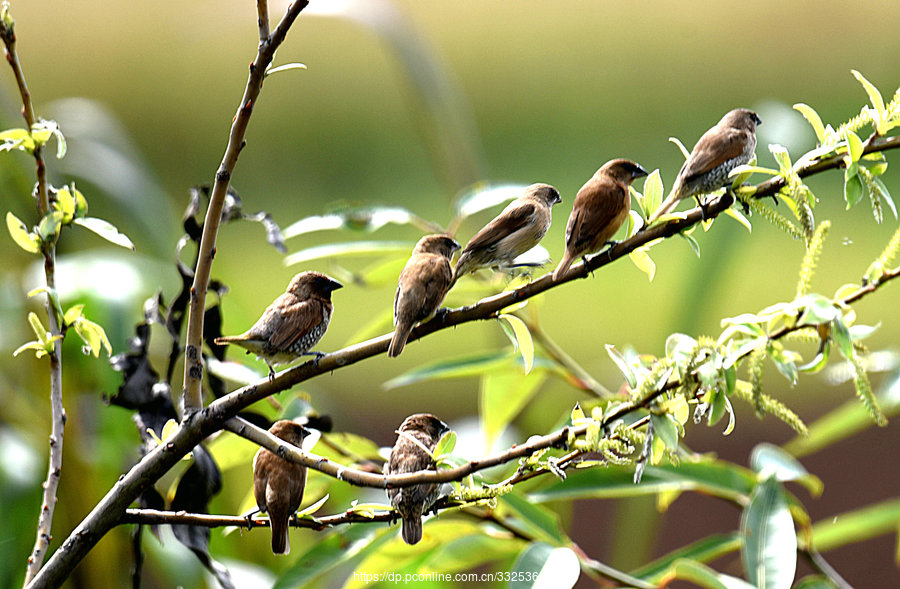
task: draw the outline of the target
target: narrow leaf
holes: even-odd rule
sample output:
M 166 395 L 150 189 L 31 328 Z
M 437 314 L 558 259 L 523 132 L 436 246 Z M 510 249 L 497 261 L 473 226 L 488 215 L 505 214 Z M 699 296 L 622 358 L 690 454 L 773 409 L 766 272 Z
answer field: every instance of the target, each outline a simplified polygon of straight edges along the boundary
M 605 347 L 608 354 L 625 377 L 627 383 L 633 390 L 637 385 L 637 378 L 627 360 L 615 347 L 607 343 Z
M 507 314 L 502 314 L 498 318 L 506 321 L 513 330 L 518 343 L 517 348 L 523 359 L 525 366 L 525 374 L 530 373 L 534 362 L 534 345 L 532 337 L 528 328 L 524 321 L 515 315 Z
M 265 77 L 268 77 L 274 74 L 279 72 L 300 69 L 304 70 L 307 69 L 307 66 L 301 63 L 289 63 L 281 66 L 273 67 L 268 68 L 265 73 Z
M 885 108 L 884 100 L 879 90 L 870 82 L 857 70 L 851 70 L 852 75 L 857 79 L 864 88 L 870 100 L 878 115 L 878 119 L 882 118 Z
M 629 253 L 629 257 L 638 269 L 645 273 L 648 277 L 649 281 L 652 281 L 655 275 L 656 268 L 655 264 L 648 254 L 649 250 L 648 246 L 644 245 L 636 249 Z
M 793 108 L 802 114 L 812 127 L 816 135 L 818 143 L 821 145 L 825 144 L 827 139 L 825 132 L 824 126 L 820 117 L 816 111 L 809 105 L 802 103 L 793 104 Z
M 747 577 L 752 585 L 761 589 L 788 589 L 792 585 L 795 574 L 797 561 L 797 539 L 791 515 L 785 500 L 782 485 L 772 476 L 758 485 L 754 490 L 749 503 L 742 514 L 741 523 L 741 533 L 744 539 L 742 558 Z
M 110 223 L 102 219 L 91 217 L 84 217 L 82 218 L 77 218 L 72 222 L 95 233 L 101 237 L 114 244 L 133 250 L 135 249 L 133 244 L 127 236 L 118 231 L 116 227 Z

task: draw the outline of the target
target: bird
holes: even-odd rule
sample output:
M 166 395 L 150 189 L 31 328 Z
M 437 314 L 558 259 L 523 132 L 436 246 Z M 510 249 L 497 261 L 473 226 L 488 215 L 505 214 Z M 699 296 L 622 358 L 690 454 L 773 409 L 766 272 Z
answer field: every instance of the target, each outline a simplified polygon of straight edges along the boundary
M 385 474 L 390 475 L 415 472 L 435 469 L 434 459 L 421 448 L 427 448 L 429 452 L 433 451 L 441 437 L 450 430 L 446 423 L 429 413 L 412 414 L 404 420 L 397 432 L 398 437 L 392 449 Z M 402 521 L 401 535 L 405 543 L 412 545 L 418 543 L 422 536 L 422 515 L 438 498 L 440 487 L 439 483 L 423 483 L 404 487 L 390 488 L 386 492 L 392 504 L 400 514 Z
M 302 501 L 307 475 L 307 467 L 284 459 L 264 448 L 259 448 L 253 460 L 253 491 L 259 510 L 268 513 L 272 533 L 271 546 L 274 554 L 288 554 L 290 550 L 288 527 L 289 520 L 296 513 Z M 278 420 L 268 429 L 270 433 L 295 446 L 301 448 L 304 437 L 310 433 L 298 423 L 288 420 Z
M 614 236 L 628 216 L 631 200 L 629 187 L 636 178 L 647 176 L 647 171 L 637 163 L 626 159 L 614 159 L 605 163 L 581 188 L 576 195 L 568 221 L 565 235 L 566 247 L 563 257 L 553 274 L 554 281 L 558 281 L 566 272 L 576 259 L 599 251 Z
M 732 181 L 728 173 L 736 167 L 747 163 L 752 159 L 756 146 L 756 129 L 762 122 L 756 113 L 748 109 L 739 108 L 730 111 L 724 115 L 716 125 L 703 134 L 696 144 L 677 175 L 671 193 L 655 212 L 648 218 L 648 224 L 674 209 L 678 201 L 692 196 L 697 198 L 698 204 L 703 207 L 698 195 L 705 194 L 730 185 Z
M 433 316 L 441 304 L 450 287 L 453 275 L 453 271 L 450 263 L 453 253 L 461 247 L 454 239 L 446 235 L 433 234 L 422 237 L 417 243 L 409 259 L 400 274 L 394 300 L 393 319 L 395 330 L 388 348 L 388 357 L 396 357 L 400 355 L 414 326 L 418 323 Z
M 510 203 L 503 211 L 476 234 L 461 251 L 455 267 L 453 283 L 462 276 L 484 267 L 491 267 L 501 269 L 511 267 L 514 259 L 537 245 L 550 227 L 552 206 L 561 202 L 561 198 L 557 189 L 547 184 L 536 183 L 527 187 L 522 195 Z
M 331 319 L 333 308 L 331 292 L 343 287 L 340 283 L 321 273 L 308 271 L 294 275 L 286 291 L 274 300 L 250 329 L 238 336 L 224 336 L 215 338 L 215 344 L 234 344 L 246 349 L 265 361 L 269 368 L 269 379 L 274 378 L 274 365 L 289 363 L 304 355 L 315 355 L 317 360 L 325 354 L 318 352 L 308 352 L 323 337 Z

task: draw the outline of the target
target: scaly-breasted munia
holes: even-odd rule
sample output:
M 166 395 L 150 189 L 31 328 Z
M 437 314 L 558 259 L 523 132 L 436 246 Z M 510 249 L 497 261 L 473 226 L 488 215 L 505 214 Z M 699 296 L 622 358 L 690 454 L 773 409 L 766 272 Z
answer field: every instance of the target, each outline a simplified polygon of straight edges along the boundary
M 484 267 L 504 268 L 510 266 L 515 258 L 537 245 L 549 229 L 551 222 L 551 207 L 561 202 L 559 192 L 552 186 L 545 184 L 533 184 L 525 189 L 523 195 L 514 200 L 496 217 L 476 234 L 463 249 L 456 264 L 453 281 L 466 274 Z
M 425 236 L 417 243 L 411 256 L 400 274 L 394 300 L 393 319 L 395 330 L 388 349 L 388 357 L 396 357 L 401 353 L 414 326 L 435 314 L 451 285 L 453 273 L 450 263 L 453 253 L 461 246 L 447 235 L 434 234 Z
M 558 280 L 563 276 L 576 259 L 600 251 L 603 247 L 617 232 L 628 215 L 631 201 L 629 187 L 635 179 L 647 175 L 646 170 L 636 163 L 625 159 L 614 159 L 604 164 L 579 190 L 573 204 L 573 209 L 569 217 L 565 235 L 566 247 L 563 257 L 553 274 L 553 280 Z
M 272 533 L 271 546 L 274 554 L 288 554 L 290 550 L 288 522 L 299 508 L 302 501 L 307 475 L 307 467 L 286 460 L 264 448 L 259 448 L 253 460 L 253 490 L 257 505 L 261 511 L 268 513 Z M 299 448 L 308 432 L 298 423 L 288 420 L 279 420 L 273 424 L 268 431 L 274 435 Z
M 263 359 L 269 367 L 269 378 L 274 378 L 274 365 L 288 363 L 303 355 L 315 355 L 317 359 L 325 354 L 309 351 L 323 337 L 331 319 L 333 308 L 331 292 L 343 287 L 340 283 L 319 272 L 306 271 L 295 275 L 284 293 L 272 302 L 253 326 L 242 335 L 217 337 L 215 344 L 235 344 Z
M 434 461 L 418 444 L 408 438 L 413 438 L 430 452 L 434 450 L 439 440 L 449 429 L 447 425 L 432 414 L 422 413 L 409 416 L 403 422 L 398 431 L 398 437 L 392 449 L 389 461 L 385 471 L 386 476 L 435 469 Z M 440 484 L 428 483 L 388 489 L 387 493 L 391 502 L 400 514 L 402 519 L 402 539 L 409 545 L 415 544 L 422 539 L 422 515 L 438 498 Z
M 703 206 L 698 195 L 705 194 L 731 185 L 732 181 L 728 174 L 735 167 L 748 163 L 753 157 L 756 145 L 756 127 L 762 122 L 755 112 L 740 107 L 725 114 L 717 124 L 701 136 L 677 175 L 672 191 L 662 204 L 648 219 L 648 224 L 674 209 L 679 200 L 693 196 L 698 198 L 698 205 Z

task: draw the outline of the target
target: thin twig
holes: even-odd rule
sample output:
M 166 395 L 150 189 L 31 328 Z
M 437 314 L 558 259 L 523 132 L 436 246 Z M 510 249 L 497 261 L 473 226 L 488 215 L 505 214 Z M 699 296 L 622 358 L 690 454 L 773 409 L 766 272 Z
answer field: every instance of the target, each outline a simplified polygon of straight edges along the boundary
M 838 589 L 854 589 L 852 585 L 845 580 L 816 549 L 800 550 L 801 554 L 808 559 L 812 566 L 834 583 Z
M 49 353 L 51 425 L 47 476 L 43 486 L 43 492 L 34 546 L 28 559 L 24 583 L 28 584 L 41 568 L 51 540 L 52 521 L 57 499 L 56 495 L 62 466 L 63 437 L 66 418 L 62 400 L 62 337 L 54 340 L 52 351 Z M 30 133 L 36 121 L 32 100 L 17 53 L 14 23 L 0 23 L 0 35 L 4 44 L 7 60 L 13 71 L 23 106 L 22 113 Z M 42 249 L 46 287 L 45 305 L 51 337 L 62 335 L 55 307 L 50 296 L 55 291 L 56 241 L 50 241 L 43 244 Z M 45 165 L 41 146 L 35 143 L 33 152 L 36 168 L 37 209 L 41 218 L 49 213 L 50 207 Z
M 215 253 L 215 245 L 226 194 L 240 153 L 244 146 L 247 127 L 261 90 L 266 71 L 289 29 L 300 13 L 308 4 L 308 0 L 297 0 L 288 6 L 286 13 L 271 35 L 260 40 L 257 56 L 250 66 L 249 78 L 232 126 L 222 161 L 215 175 L 215 180 L 210 194 L 191 292 L 188 324 L 186 336 L 183 396 L 184 414 L 188 415 L 199 410 L 202 406 L 201 386 L 203 366 L 201 350 L 205 303 L 212 263 Z M 268 18 L 262 19 L 263 6 L 259 4 L 260 33 L 268 24 Z

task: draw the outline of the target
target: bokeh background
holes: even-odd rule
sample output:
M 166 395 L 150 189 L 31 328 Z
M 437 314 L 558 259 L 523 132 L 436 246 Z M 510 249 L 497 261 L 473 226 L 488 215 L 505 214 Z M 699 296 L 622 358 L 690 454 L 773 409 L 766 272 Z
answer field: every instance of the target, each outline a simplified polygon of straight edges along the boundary
M 743 105 L 762 117 L 757 152 L 761 165 L 773 165 L 767 144 L 786 144 L 795 158 L 815 144 L 812 131 L 790 105 L 805 101 L 835 126 L 859 112 L 867 97 L 849 71 L 857 68 L 889 98 L 900 83 L 900 4 L 893 2 L 723 2 L 431 1 L 315 2 L 294 26 L 275 63 L 303 62 L 309 69 L 276 74 L 265 83 L 233 181 L 248 211 L 267 210 L 283 228 L 304 217 L 358 205 L 399 205 L 442 225 L 450 221 L 454 198 L 474 182 L 555 184 L 564 198 L 544 243 L 556 260 L 562 252 L 566 217 L 577 189 L 607 159 L 626 156 L 660 172 L 668 188 L 683 159 L 667 138 L 675 135 L 689 146 L 727 110 Z M 73 179 L 89 199 L 92 215 L 109 219 L 134 240 L 136 253 L 121 251 L 85 232 L 66 232 L 61 244 L 59 281 L 65 300 L 85 302 L 87 316 L 105 325 L 115 352 L 125 352 L 144 299 L 161 289 L 170 298 L 178 291 L 173 255 L 190 186 L 212 181 L 257 43 L 256 10 L 253 1 L 153 2 L 14 0 L 20 57 L 40 116 L 58 120 L 70 143 L 67 158 L 48 162 L 55 185 Z M 625 260 L 543 298 L 540 324 L 581 364 L 611 390 L 622 382 L 603 344 L 661 355 L 668 333 L 718 334 L 720 319 L 792 298 L 803 247 L 758 219 L 751 232 L 724 218 L 709 233 L 699 233 L 701 260 L 678 238 L 653 249 L 658 270 L 653 282 Z M 0 515 L 0 585 L 19 584 L 38 511 L 49 433 L 46 363 L 10 353 L 32 335 L 24 316 L 37 305 L 23 294 L 40 284 L 40 268 L 8 238 L 0 238 Z M 385 391 L 382 383 L 426 361 L 499 346 L 506 336 L 488 321 L 459 327 L 410 345 L 398 361 L 379 357 L 303 384 L 316 409 L 333 417 L 337 430 L 355 432 L 388 446 L 401 419 L 415 411 L 431 411 L 477 439 L 478 379 L 453 379 Z M 135 458 L 137 437 L 128 412 L 102 402 L 119 384 L 106 361 L 83 356 L 74 337 L 65 343 L 66 455 L 53 536 L 61 541 Z M 701 497 L 683 497 L 662 515 L 648 499 L 578 502 L 563 516 L 577 542 L 593 557 L 626 570 L 704 533 L 736 529 L 739 512 Z M 221 230 L 213 275 L 232 288 L 223 303 L 226 332 L 243 331 L 299 270 L 316 269 L 344 278 L 379 262 L 374 256 L 320 260 L 288 268 L 255 223 L 234 223 Z M 826 482 L 824 494 L 815 500 L 798 489 L 815 521 L 898 493 L 900 432 L 895 420 L 887 428 L 869 431 L 803 463 Z M 809 180 L 821 202 L 815 214 L 834 222 L 812 289 L 830 296 L 840 284 L 857 281 L 898 225 L 892 215 L 877 225 L 866 202 L 845 213 L 839 171 Z M 333 350 L 358 340 L 363 325 L 373 335 L 389 331 L 393 284 L 351 285 L 335 294 L 336 314 L 320 349 Z M 701 425 L 688 428 L 687 445 L 746 465 L 751 447 L 762 441 L 785 442 L 793 432 L 773 418 L 758 420 L 747 406 L 738 405 L 738 429 L 728 438 Z M 897 585 L 896 534 L 826 555 L 851 582 L 879 588 Z M 850 383 L 834 386 L 813 375 L 793 389 L 771 369 L 767 389 L 810 422 L 853 396 Z M 121 586 L 128 572 L 128 529 L 118 528 L 76 570 L 71 586 Z M 551 378 L 507 432 L 511 441 L 549 430 L 582 394 Z M 0 158 L 2 207 L 33 223 L 33 163 L 17 152 Z M 202 583 L 202 572 L 171 537 L 162 549 L 152 543 L 147 586 Z M 896 285 L 857 305 L 860 323 L 883 322 L 869 346 L 897 351 L 900 323 Z M 248 556 L 274 570 L 285 565 L 267 555 L 267 533 L 224 537 L 213 532 L 212 552 L 225 559 Z M 288 239 L 290 252 L 327 242 L 371 239 L 415 242 L 415 229 L 390 225 L 371 234 L 342 230 Z M 236 513 L 250 488 L 250 464 L 225 470 L 225 489 L 212 505 L 213 512 Z M 0 71 L 3 128 L 21 125 L 18 97 L 9 71 Z M 465 222 L 457 234 L 463 242 L 496 212 L 491 209 Z M 451 307 L 473 302 L 477 291 L 460 287 L 446 299 Z M 900 197 L 900 181 L 890 169 L 884 182 Z M 877 390 L 888 377 L 872 375 Z M 284 6 L 270 1 L 275 16 Z

